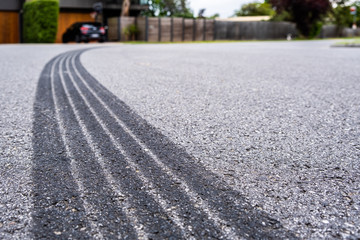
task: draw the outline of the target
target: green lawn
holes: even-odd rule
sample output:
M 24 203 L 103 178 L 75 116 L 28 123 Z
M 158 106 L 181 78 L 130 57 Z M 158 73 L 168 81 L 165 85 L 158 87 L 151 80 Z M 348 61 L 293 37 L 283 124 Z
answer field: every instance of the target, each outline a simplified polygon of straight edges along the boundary
M 277 40 L 214 40 L 198 41 L 194 41 L 166 42 L 156 42 L 136 41 L 130 41 L 120 42 L 118 43 L 129 44 L 180 44 L 202 43 L 222 43 L 243 42 L 279 42 L 283 41 L 285 42 L 288 40 L 284 39 L 279 39 Z M 340 41 L 334 44 L 337 45 L 341 45 L 356 44 L 360 44 L 360 38 L 345 38 L 341 39 L 337 38 L 335 39 Z M 327 39 L 321 39 L 317 38 L 311 39 L 296 38 L 291 41 L 312 41 L 327 40 L 331 40 L 331 38 Z
M 355 45 L 359 44 L 360 46 L 360 38 L 352 38 L 352 39 L 340 41 L 334 44 L 337 45 L 352 45 L 356 44 Z
M 281 40 L 207 40 L 205 41 L 189 41 L 171 42 L 154 42 L 138 41 L 134 41 L 122 42 L 120 43 L 129 44 L 182 44 L 201 43 L 222 43 L 241 42 L 246 42 L 265 41 L 283 41 Z

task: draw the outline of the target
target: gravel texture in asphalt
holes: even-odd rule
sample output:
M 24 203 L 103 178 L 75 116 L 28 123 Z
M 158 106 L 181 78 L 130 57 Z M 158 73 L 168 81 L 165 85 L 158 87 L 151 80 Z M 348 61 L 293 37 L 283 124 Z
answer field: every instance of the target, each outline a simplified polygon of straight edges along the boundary
M 107 90 L 92 77 L 80 63 L 81 50 L 58 56 L 48 63 L 42 72 L 37 89 L 34 107 L 33 147 L 34 151 L 32 176 L 34 185 L 33 194 L 34 199 L 33 224 L 32 232 L 35 238 L 53 239 L 57 237 L 78 239 L 92 236 L 97 238 L 114 239 L 234 239 L 242 237 L 249 238 L 294 238 L 295 236 L 283 228 L 280 223 L 263 212 L 253 208 L 242 196 L 214 174 L 195 162 L 193 158 L 150 125 L 123 102 Z
M 128 45 L 112 49 L 100 49 L 84 53 L 81 58 L 86 69 L 108 89 L 127 104 L 142 117 L 192 156 L 207 169 L 224 179 L 231 188 L 239 192 L 251 206 L 279 220 L 286 228 L 302 238 L 360 238 L 360 174 L 359 170 L 360 148 L 360 73 L 359 69 L 360 53 L 357 49 L 333 48 L 328 40 L 307 42 L 275 42 L 173 45 Z
M 68 45 L 70 46 L 52 45 L 0 45 L 0 127 L 0 160 L 1 164 L 0 171 L 0 239 L 22 239 L 29 238 L 29 234 L 31 227 L 31 210 L 33 206 L 31 193 L 33 189 L 31 173 L 33 152 L 32 147 L 32 139 L 33 109 L 35 94 L 41 71 L 49 60 L 59 53 L 73 49 L 83 48 L 85 46 Z
M 2 67 L 0 98 L 1 103 L 0 128 L 1 159 L 0 182 L 0 238 L 10 239 L 45 238 L 118 238 L 127 239 L 192 238 L 201 239 L 274 238 L 346 238 L 355 239 L 360 237 L 360 179 L 359 170 L 360 148 L 360 72 L 356 67 L 360 57 L 357 49 L 331 48 L 331 41 L 314 41 L 310 42 L 274 42 L 152 45 L 106 45 L 85 51 L 75 49 L 91 48 L 91 45 L 74 45 L 0 46 Z

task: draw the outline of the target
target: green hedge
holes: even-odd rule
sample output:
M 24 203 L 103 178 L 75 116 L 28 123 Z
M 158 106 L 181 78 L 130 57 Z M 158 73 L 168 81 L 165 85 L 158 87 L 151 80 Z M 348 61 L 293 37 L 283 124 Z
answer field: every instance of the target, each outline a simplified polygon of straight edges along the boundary
M 24 3 L 23 12 L 23 38 L 25 43 L 54 43 L 56 38 L 58 24 L 59 6 L 59 0 L 33 0 Z

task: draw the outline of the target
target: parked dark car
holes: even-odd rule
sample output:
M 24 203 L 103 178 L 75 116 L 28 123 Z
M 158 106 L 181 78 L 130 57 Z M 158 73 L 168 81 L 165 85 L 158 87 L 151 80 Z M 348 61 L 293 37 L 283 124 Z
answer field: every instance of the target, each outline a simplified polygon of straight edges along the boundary
M 90 41 L 91 40 L 96 40 L 100 42 L 104 42 L 106 39 L 105 33 L 106 34 L 105 28 L 101 23 L 95 22 L 78 22 L 71 25 L 62 36 L 63 43 L 68 43 L 66 42 L 74 41 L 78 43 L 82 42 L 82 41 L 86 43 Z

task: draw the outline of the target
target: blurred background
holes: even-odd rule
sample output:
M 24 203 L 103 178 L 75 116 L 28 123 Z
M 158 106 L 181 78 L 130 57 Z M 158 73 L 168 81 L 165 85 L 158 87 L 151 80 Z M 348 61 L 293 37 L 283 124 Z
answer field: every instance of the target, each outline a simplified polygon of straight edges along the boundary
M 230 40 L 263 40 L 284 39 L 291 40 L 295 38 L 300 39 L 348 37 L 360 36 L 360 32 L 357 27 L 360 23 L 360 1 L 348 0 L 306 0 L 302 1 L 280 0 L 251 1 L 243 0 L 225 0 L 219 1 L 191 0 L 35 0 L 0 0 L 0 43 L 63 43 L 63 35 L 74 23 L 97 22 L 102 25 L 106 36 L 106 41 L 139 41 L 162 42 L 197 41 Z M 77 34 L 85 34 L 79 30 L 74 36 L 74 40 Z

